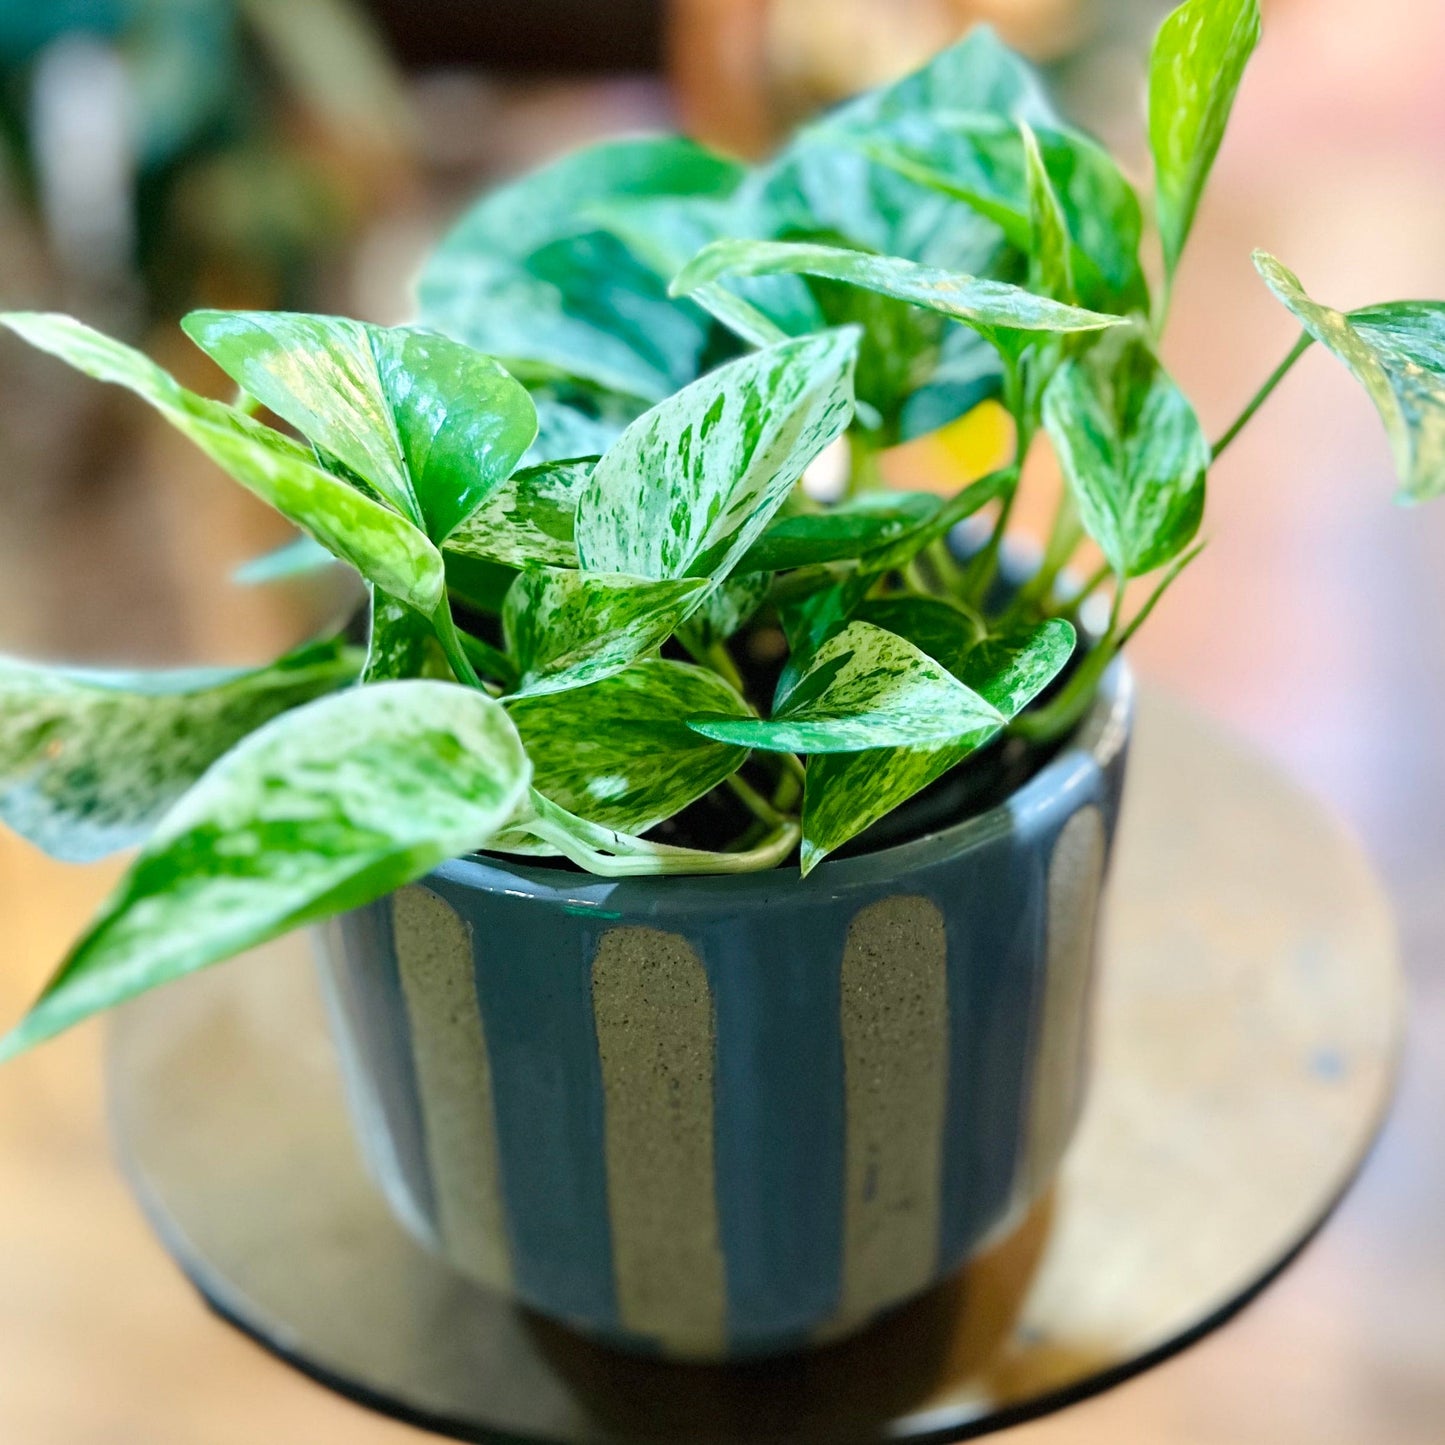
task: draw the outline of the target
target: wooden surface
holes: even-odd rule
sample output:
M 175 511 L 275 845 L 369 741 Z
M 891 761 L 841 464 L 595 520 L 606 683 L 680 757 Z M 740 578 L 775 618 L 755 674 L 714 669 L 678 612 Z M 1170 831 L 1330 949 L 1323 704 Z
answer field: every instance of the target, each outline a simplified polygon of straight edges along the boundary
M 112 1038 L 112 1103 L 120 1154 L 144 1205 L 181 1265 L 225 1315 L 306 1371 L 412 1419 L 477 1440 L 514 1436 L 588 1445 L 623 1441 L 840 1442 L 957 1438 L 1105 1387 L 1210 1330 L 1270 1278 L 1314 1232 L 1354 1174 L 1383 1117 L 1399 1043 L 1400 983 L 1389 912 L 1365 861 L 1331 817 L 1270 767 L 1186 710 L 1149 701 L 1141 709 L 1104 946 L 1094 1081 L 1081 1130 L 1052 1198 L 965 1277 L 851 1341 L 804 1359 L 725 1371 L 633 1361 L 538 1324 L 499 1296 L 466 1284 L 410 1241 L 365 1178 L 346 1115 L 306 938 L 295 938 L 139 1002 L 119 1016 Z
M 1306 1258 L 1227 1330 L 1127 1387 L 1009 1436 L 1024 1445 L 1436 1445 L 1445 1413 L 1445 1129 L 1445 746 L 1445 508 L 1394 509 L 1389 454 L 1371 410 L 1340 367 L 1312 353 L 1212 477 L 1205 553 L 1135 643 L 1138 670 L 1229 722 L 1341 811 L 1365 840 L 1395 903 L 1410 983 L 1409 1038 L 1397 1107 L 1360 1184 Z M 0 1440 L 18 1445 L 418 1445 L 426 1437 L 326 1395 L 208 1317 L 149 1235 L 110 1165 L 102 1127 L 97 1031 L 88 1028 L 0 1071 Z M 1290 325 L 1249 267 L 1250 247 L 1266 245 L 1298 268 L 1314 292 L 1340 305 L 1445 292 L 1445 86 L 1445 8 L 1436 0 L 1266 0 L 1267 28 L 1180 278 L 1167 357 L 1217 435 L 1291 342 Z M 272 518 L 173 439 L 149 432 L 142 452 L 121 452 L 112 411 L 47 429 L 36 408 L 60 389 L 55 367 L 0 398 L 0 650 L 96 661 L 197 663 L 262 659 L 297 638 L 321 608 L 306 595 L 245 593 L 225 584 L 226 568 L 285 534 Z M 516 166 L 582 136 L 666 122 L 639 88 L 542 88 L 525 99 L 460 93 L 451 81 L 423 92 L 439 164 Z M 0 914 L 7 926 L 0 1010 L 16 1018 L 105 890 L 114 869 L 70 870 L 0 835 Z M 352 287 L 362 313 L 385 320 L 408 314 L 403 281 L 426 235 L 410 212 L 381 228 L 358 260 Z M 1138 54 L 1118 54 L 1098 72 L 1115 108 L 1106 133 L 1139 154 Z M 54 434 L 84 454 L 57 474 Z M 454 206 L 475 176 L 447 173 Z

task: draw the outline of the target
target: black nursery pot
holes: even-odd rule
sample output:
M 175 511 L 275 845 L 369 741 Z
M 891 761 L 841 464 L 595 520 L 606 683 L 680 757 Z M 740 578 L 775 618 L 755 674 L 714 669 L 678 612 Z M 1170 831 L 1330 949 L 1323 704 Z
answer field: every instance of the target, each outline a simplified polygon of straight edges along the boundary
M 1117 662 L 1073 740 L 998 808 L 877 852 L 825 862 L 804 881 L 795 868 L 733 877 L 615 880 L 467 857 L 328 928 L 323 966 L 357 1129 L 373 1174 L 404 1225 L 468 1277 L 576 1328 L 624 1347 L 701 1360 L 790 1350 L 839 1337 L 942 1280 L 1017 1220 L 1052 1180 L 1081 1106 L 1098 908 L 1119 807 L 1131 714 L 1130 674 Z

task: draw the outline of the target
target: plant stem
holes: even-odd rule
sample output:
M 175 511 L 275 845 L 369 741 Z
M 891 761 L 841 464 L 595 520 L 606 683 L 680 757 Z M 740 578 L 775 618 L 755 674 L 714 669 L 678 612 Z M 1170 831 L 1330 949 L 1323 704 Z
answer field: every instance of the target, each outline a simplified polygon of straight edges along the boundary
M 719 641 L 707 648 L 704 657 L 706 664 L 734 688 L 740 696 L 745 696 L 745 684 L 741 674 L 725 644 Z
M 457 631 L 451 610 L 449 598 L 444 592 L 441 600 L 431 619 L 437 637 L 445 655 L 459 682 L 479 690 L 488 691 L 474 668 Z
M 1303 333 L 1290 352 L 1256 393 L 1240 415 L 1214 446 L 1212 452 L 1213 460 L 1217 461 L 1259 410 L 1284 378 L 1312 343 L 1313 338 L 1307 333 Z
M 883 481 L 878 461 L 878 450 L 871 440 L 855 428 L 848 432 L 848 441 L 850 452 L 850 470 L 845 494 L 850 498 L 865 493 L 883 489 Z
M 795 809 L 803 794 L 806 782 L 806 770 L 796 754 L 784 753 L 772 755 L 780 765 L 780 779 L 773 796 L 772 807 L 783 814 Z
M 801 827 L 795 819 L 786 819 L 755 847 L 735 853 L 710 852 L 650 843 L 645 840 L 628 838 L 594 826 L 586 827 L 587 837 L 578 836 L 575 825 L 570 828 L 540 815 L 524 824 L 527 830 L 591 873 L 612 878 L 682 874 L 713 875 L 762 871 L 780 865 L 795 848 L 801 837 Z M 626 847 L 627 851 L 619 854 L 605 851 L 609 846 Z
M 730 789 L 758 820 L 775 828 L 789 820 L 736 773 L 726 778 L 725 783 Z
M 1023 467 L 1032 438 L 1032 426 L 1024 393 L 1023 379 L 1017 362 L 1008 362 L 1005 377 L 1005 400 L 1015 425 L 1015 455 L 1013 465 L 1014 482 L 1004 496 L 993 530 L 984 548 L 971 561 L 965 573 L 964 584 L 964 598 L 981 609 L 997 571 L 998 559 L 1021 482 Z

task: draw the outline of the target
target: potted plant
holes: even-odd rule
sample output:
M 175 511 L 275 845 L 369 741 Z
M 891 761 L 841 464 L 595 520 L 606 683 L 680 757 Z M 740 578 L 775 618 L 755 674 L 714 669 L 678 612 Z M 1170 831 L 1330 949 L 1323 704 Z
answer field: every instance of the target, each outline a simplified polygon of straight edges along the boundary
M 7 327 L 91 374 L 135 391 L 305 535 L 252 572 L 271 576 L 336 558 L 369 588 L 364 648 L 338 633 L 254 671 L 133 677 L 8 663 L 0 674 L 0 817 L 51 852 L 76 859 L 139 843 L 132 869 L 0 1052 L 7 1057 L 102 1009 L 301 925 L 326 921 L 326 976 L 359 1128 L 374 1171 L 401 1218 L 466 1274 L 624 1346 L 707 1359 L 790 1348 L 850 1330 L 953 1270 L 1047 1187 L 1079 1108 L 1094 924 L 1122 782 L 1130 699 L 1120 651 L 1194 555 L 1208 470 L 1239 429 L 1212 445 L 1156 354 L 1177 266 L 1260 21 L 1255 0 L 1188 0 L 1159 32 L 1149 90 L 1161 280 L 1146 278 L 1136 191 L 1105 151 L 1056 117 L 1025 65 L 982 30 L 914 76 L 843 107 L 753 169 L 674 138 L 615 142 L 569 157 L 482 200 L 427 263 L 416 328 L 281 313 L 193 313 L 184 328 L 241 388 L 232 406 L 187 391 L 143 357 L 65 317 L 9 314 Z M 1256 257 L 1265 280 L 1302 323 L 1302 339 L 1243 412 L 1241 427 L 1313 339 L 1360 376 L 1386 423 L 1410 500 L 1444 488 L 1445 306 L 1425 301 L 1340 314 L 1311 300 L 1279 262 Z M 949 422 L 993 395 L 1013 414 L 1016 460 L 945 498 L 881 488 L 878 452 Z M 1068 484 L 1045 549 L 1027 568 L 1005 547 L 1025 453 L 1046 434 Z M 842 443 L 852 459 L 846 495 L 826 506 L 803 483 L 822 454 Z M 1087 540 L 1104 562 L 1086 577 L 1071 568 Z

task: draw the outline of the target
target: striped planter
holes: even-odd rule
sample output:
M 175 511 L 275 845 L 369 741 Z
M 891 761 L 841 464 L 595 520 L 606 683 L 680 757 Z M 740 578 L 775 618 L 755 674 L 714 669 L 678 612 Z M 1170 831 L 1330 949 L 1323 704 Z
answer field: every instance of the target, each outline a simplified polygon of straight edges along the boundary
M 1118 667 L 1080 737 L 1003 806 L 984 816 L 870 855 L 825 863 L 805 882 L 793 870 L 718 879 L 608 880 L 466 858 L 331 927 L 323 966 L 354 1113 L 371 1169 L 401 1220 L 463 1273 L 546 1314 L 629 1348 L 703 1359 L 773 1352 L 840 1336 L 942 1279 L 1017 1218 L 1052 1178 L 1079 1110 L 1096 912 L 1120 794 L 1129 717 L 1128 676 Z

